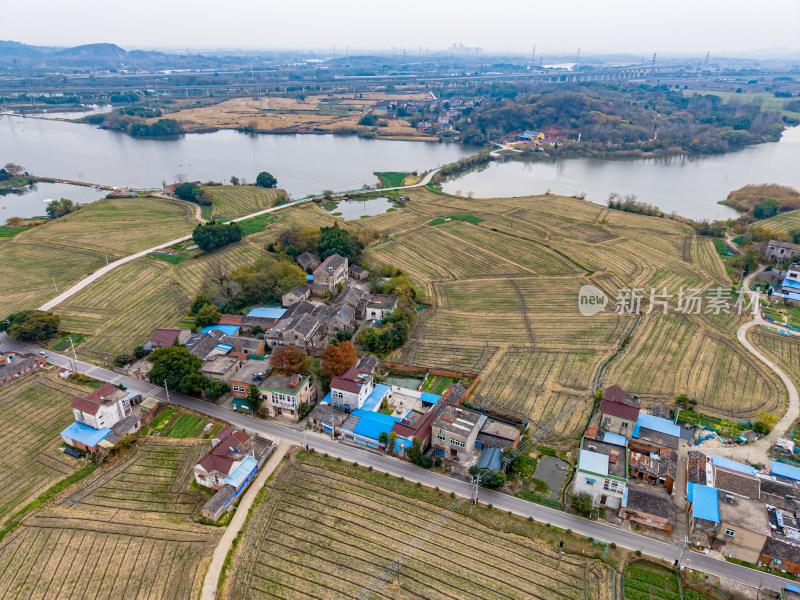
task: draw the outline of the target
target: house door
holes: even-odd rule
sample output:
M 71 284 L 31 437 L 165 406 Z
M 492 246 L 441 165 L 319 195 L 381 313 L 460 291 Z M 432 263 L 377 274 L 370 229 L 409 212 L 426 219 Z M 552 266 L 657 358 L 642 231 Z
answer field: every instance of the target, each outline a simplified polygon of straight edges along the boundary
M 459 452 L 455 449 L 451 449 L 451 457 L 457 457 L 458 453 Z
M 601 495 L 600 503 L 601 505 L 605 505 L 607 500 L 607 496 L 605 495 Z

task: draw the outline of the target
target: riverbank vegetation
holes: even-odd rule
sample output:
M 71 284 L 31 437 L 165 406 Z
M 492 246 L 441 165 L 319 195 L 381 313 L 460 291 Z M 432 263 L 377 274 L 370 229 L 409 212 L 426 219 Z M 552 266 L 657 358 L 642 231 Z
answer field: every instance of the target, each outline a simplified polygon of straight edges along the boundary
M 772 200 L 777 201 L 778 207 L 775 213 L 800 209 L 800 192 L 791 187 L 774 184 L 750 184 L 729 193 L 728 197 L 721 204 L 728 206 L 744 213 L 752 211 L 760 204 Z M 772 215 L 760 218 L 767 218 Z

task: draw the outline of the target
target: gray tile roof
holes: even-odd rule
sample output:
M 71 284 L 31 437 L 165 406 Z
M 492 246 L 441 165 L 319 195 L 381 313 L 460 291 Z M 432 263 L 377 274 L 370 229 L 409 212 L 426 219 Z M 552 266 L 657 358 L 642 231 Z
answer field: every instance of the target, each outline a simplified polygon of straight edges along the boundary
M 213 496 L 202 508 L 202 509 L 215 514 L 220 509 L 235 495 L 236 491 L 234 487 L 229 484 L 224 484 Z
M 654 516 L 666 519 L 674 525 L 677 511 L 675 506 L 668 494 L 659 488 L 632 484 L 627 485 L 627 503 L 626 507 L 632 510 Z

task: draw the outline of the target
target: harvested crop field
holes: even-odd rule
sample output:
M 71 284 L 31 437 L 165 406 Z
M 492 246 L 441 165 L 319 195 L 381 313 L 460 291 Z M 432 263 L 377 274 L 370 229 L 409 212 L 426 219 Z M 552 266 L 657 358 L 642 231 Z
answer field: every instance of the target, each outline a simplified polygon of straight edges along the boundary
M 66 490 L 60 505 L 48 509 L 29 519 L 0 545 L 0 595 L 4 598 L 60 598 L 71 597 L 94 598 L 188 599 L 197 597 L 208 558 L 222 533 L 217 529 L 189 522 L 188 506 L 197 507 L 205 500 L 205 495 L 186 489 L 194 459 L 206 445 L 147 440 L 115 466 L 96 471 L 79 490 Z
M 292 461 L 285 463 L 265 490 L 233 558 L 227 589 L 221 590 L 223 598 L 241 600 L 267 598 L 336 600 L 356 597 L 364 586 L 389 563 L 450 500 L 449 495 L 331 459 L 300 453 Z M 380 591 L 379 597 L 394 600 L 420 598 L 488 600 L 515 598 L 559 600 L 609 598 L 612 592 L 607 567 L 580 554 L 594 552 L 591 542 L 570 536 L 547 536 L 544 526 L 478 506 L 470 514 L 466 506 L 449 520 L 400 570 L 397 576 Z M 564 554 L 560 561 L 553 537 L 565 540 Z
M 75 396 L 86 394 L 88 389 L 67 383 L 50 373 L 40 371 L 0 390 L 0 437 L 4 450 L 4 458 L 0 467 L 0 522 L 76 469 L 80 462 L 58 451 L 61 441 L 59 433 L 74 420 L 70 403 Z
M 381 215 L 353 224 L 357 227 L 370 226 L 385 232 L 392 240 L 365 251 L 373 267 L 384 264 L 400 267 L 426 290 L 434 309 L 421 312 L 408 341 L 391 359 L 420 366 L 452 368 L 479 374 L 480 380 L 471 401 L 545 424 L 567 410 L 572 416 L 559 422 L 553 435 L 564 445 L 577 438 L 592 406 L 586 399 L 602 365 L 630 334 L 630 346 L 606 374 L 604 384 L 618 383 L 647 398 L 666 400 L 688 388 L 705 411 L 725 415 L 740 409 L 749 415 L 763 401 L 774 410 L 782 406 L 783 390 L 737 343 L 734 332 L 744 317 L 703 313 L 685 323 L 688 356 L 682 355 L 681 337 L 673 339 L 645 319 L 637 330 L 631 308 L 618 303 L 620 289 L 640 288 L 641 310 L 647 312 L 651 290 L 672 295 L 672 311 L 681 288 L 729 287 L 730 282 L 711 240 L 697 236 L 692 228 L 678 221 L 617 211 L 572 198 L 553 196 L 481 199 L 452 196 L 425 189 L 408 190 L 410 200 L 398 215 Z M 609 299 L 604 311 L 586 318 L 578 311 L 578 293 L 585 284 L 601 289 Z M 466 220 L 443 220 L 454 215 L 472 215 Z M 385 219 L 397 229 L 382 226 Z
M 204 188 L 212 203 L 211 218 L 232 218 L 239 217 L 271 207 L 277 199 L 280 190 L 263 188 L 249 185 L 245 186 L 208 186 Z

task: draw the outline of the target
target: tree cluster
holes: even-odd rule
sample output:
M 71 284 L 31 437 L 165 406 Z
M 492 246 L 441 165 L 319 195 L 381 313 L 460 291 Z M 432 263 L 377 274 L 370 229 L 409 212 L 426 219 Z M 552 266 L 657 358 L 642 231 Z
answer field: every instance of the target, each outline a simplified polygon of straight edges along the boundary
M 199 248 L 206 252 L 210 252 L 224 246 L 241 240 L 243 233 L 242 227 L 237 223 L 231 223 L 225 224 L 212 220 L 205 224 L 198 224 L 193 231 L 192 238 Z
M 324 259 L 334 254 L 338 254 L 347 258 L 351 262 L 355 260 L 361 253 L 363 249 L 363 244 L 359 241 L 357 236 L 344 229 L 334 226 L 321 228 L 318 250 L 320 258 Z
M 287 376 L 298 374 L 305 374 L 308 370 L 308 357 L 306 353 L 296 346 L 280 346 L 273 350 L 268 359 L 270 366 Z
M 60 198 L 62 199 L 50 201 L 46 208 L 46 212 L 51 219 L 54 219 L 76 211 L 80 209 L 81 205 L 78 203 L 66 198 Z
M 209 398 L 215 399 L 229 391 L 229 386 L 225 383 L 209 379 L 200 374 L 199 370 L 202 365 L 202 360 L 191 354 L 184 346 L 171 346 L 156 350 L 147 358 L 154 365 L 149 375 L 150 381 L 159 385 L 166 383 L 169 389 L 187 395 L 196 395 L 201 393 Z
M 128 132 L 131 136 L 138 137 L 153 137 L 176 136 L 184 133 L 184 128 L 177 120 L 162 118 L 151 124 L 141 122 L 135 122 L 130 124 L 128 128 Z
M 264 256 L 256 259 L 253 263 L 241 266 L 231 272 L 229 277 L 229 281 L 225 283 L 214 281 L 209 289 L 209 294 L 214 301 L 225 304 L 234 309 L 240 309 L 246 306 L 255 304 L 280 302 L 282 294 L 306 281 L 306 274 L 296 265 L 285 262 L 280 262 L 269 256 Z
M 58 333 L 60 325 L 60 316 L 46 312 L 29 310 L 12 313 L 0 326 L 0 331 L 6 331 L 11 339 L 16 341 L 34 343 L 43 342 L 52 338 Z
M 188 182 L 184 182 L 177 186 L 174 193 L 179 199 L 203 205 L 212 204 L 202 187 L 194 183 Z
M 647 203 L 638 201 L 635 194 L 629 194 L 622 196 L 616 193 L 613 193 L 608 196 L 607 204 L 609 208 L 618 210 L 651 216 L 655 216 L 659 217 L 663 216 L 663 212 L 657 207 Z
M 256 185 L 260 187 L 269 188 L 275 188 L 277 185 L 277 179 L 272 175 L 265 171 L 261 171 L 257 176 L 256 181 Z

